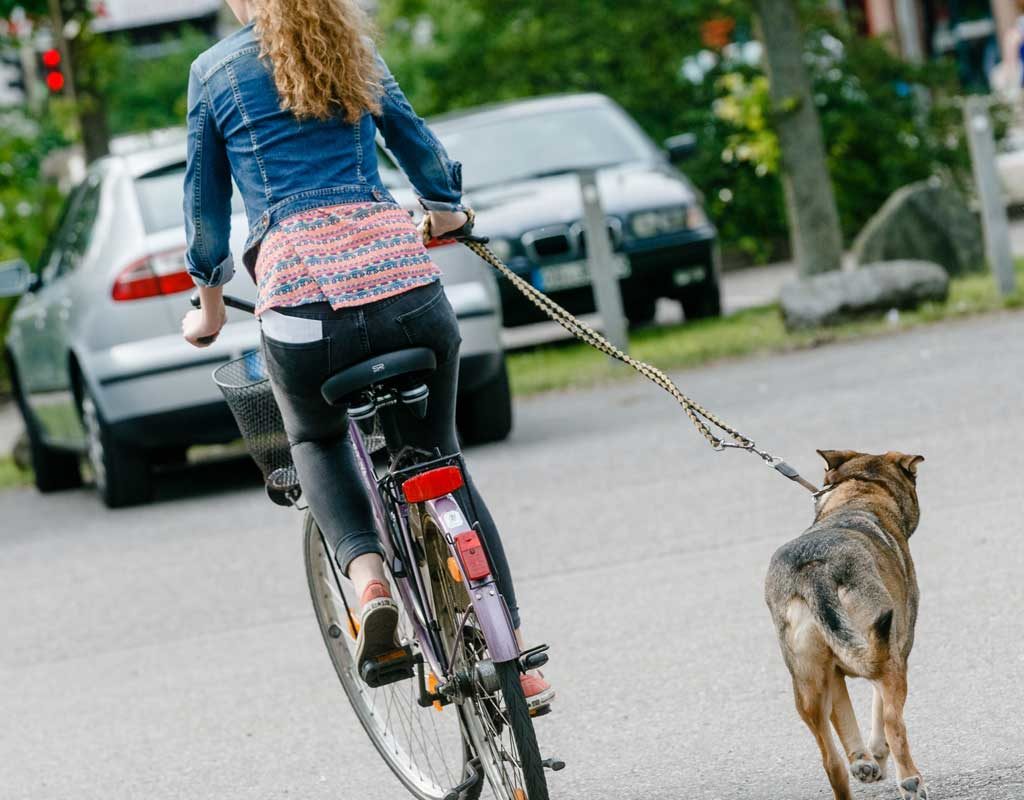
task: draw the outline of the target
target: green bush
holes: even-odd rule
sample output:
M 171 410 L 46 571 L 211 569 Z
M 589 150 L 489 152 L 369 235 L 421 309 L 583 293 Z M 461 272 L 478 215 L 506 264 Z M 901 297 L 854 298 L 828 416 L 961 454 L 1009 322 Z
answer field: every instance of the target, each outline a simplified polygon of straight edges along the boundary
M 186 29 L 180 37 L 166 39 L 158 50 L 159 56 L 150 55 L 151 51 L 132 48 L 125 40 L 118 40 L 113 43 L 112 70 L 120 78 L 109 82 L 106 88 L 106 100 L 109 126 L 113 135 L 184 125 L 186 115 L 187 87 L 190 64 L 196 56 L 211 45 L 210 36 L 193 29 Z
M 813 93 L 821 118 L 843 233 L 849 242 L 891 193 L 903 185 L 939 173 L 960 180 L 969 167 L 959 107 L 955 103 L 957 87 L 954 69 L 943 61 L 915 67 L 894 57 L 880 40 L 847 35 L 819 26 L 807 35 L 807 57 Z M 760 70 L 737 59 L 721 58 L 692 89 L 699 106 L 690 116 L 704 146 L 703 155 L 687 168 L 693 180 L 707 192 L 710 212 L 720 226 L 724 243 L 740 249 L 757 261 L 777 253 L 787 234 L 779 179 L 779 147 L 771 125 L 772 110 L 765 78 Z
M 51 117 L 35 117 L 22 109 L 13 108 L 0 111 L 0 261 L 20 257 L 33 264 L 43 250 L 48 232 L 53 225 L 60 208 L 61 196 L 56 187 L 42 177 L 42 165 L 46 155 L 57 147 L 67 144 L 63 134 Z M 0 338 L 6 330 L 8 317 L 15 304 L 15 299 L 0 299 Z M 0 395 L 4 394 L 7 386 L 6 365 L 0 357 Z

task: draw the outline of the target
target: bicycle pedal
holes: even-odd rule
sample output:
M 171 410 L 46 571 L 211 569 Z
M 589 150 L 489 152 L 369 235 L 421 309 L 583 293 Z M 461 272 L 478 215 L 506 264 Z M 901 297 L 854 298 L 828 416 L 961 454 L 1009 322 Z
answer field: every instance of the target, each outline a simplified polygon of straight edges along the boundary
M 566 767 L 565 763 L 563 760 L 556 758 L 547 758 L 542 761 L 542 766 L 553 771 L 560 771 Z
M 414 677 L 415 673 L 415 659 L 409 646 L 405 646 L 399 649 L 382 654 L 374 659 L 369 659 L 363 663 L 360 672 L 363 681 L 372 688 L 377 688 Z

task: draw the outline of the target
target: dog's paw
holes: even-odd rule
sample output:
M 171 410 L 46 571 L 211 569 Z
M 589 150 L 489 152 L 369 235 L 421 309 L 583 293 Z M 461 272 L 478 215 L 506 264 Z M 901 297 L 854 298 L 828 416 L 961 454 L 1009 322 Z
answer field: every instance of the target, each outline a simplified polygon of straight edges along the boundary
M 850 763 L 850 769 L 851 775 L 857 780 L 863 783 L 874 783 L 880 781 L 884 778 L 884 768 L 868 754 L 862 754 Z
M 882 753 L 875 752 L 871 754 L 880 768 L 880 774 L 879 781 L 884 780 L 888 774 L 888 767 L 890 752 L 886 751 Z
M 900 796 L 901 800 L 929 800 L 929 795 L 923 780 L 920 776 L 915 776 L 907 778 L 900 782 L 899 787 Z

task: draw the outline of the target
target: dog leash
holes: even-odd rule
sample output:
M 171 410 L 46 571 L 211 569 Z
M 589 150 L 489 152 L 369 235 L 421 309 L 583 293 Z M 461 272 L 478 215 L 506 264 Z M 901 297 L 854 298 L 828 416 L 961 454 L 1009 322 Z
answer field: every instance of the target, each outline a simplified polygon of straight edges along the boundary
M 747 451 L 760 457 L 764 463 L 783 476 L 817 495 L 820 491 L 815 485 L 801 476 L 797 470 L 785 461 L 756 446 L 755 442 L 742 434 L 682 392 L 663 371 L 645 362 L 637 360 L 620 350 L 599 333 L 587 325 L 515 273 L 487 247 L 487 238 L 472 235 L 459 229 L 454 237 L 499 272 L 537 307 L 576 338 L 603 353 L 629 366 L 673 397 L 696 428 L 716 452 L 723 452 L 729 449 Z M 715 435 L 713 427 L 724 433 L 725 437 Z

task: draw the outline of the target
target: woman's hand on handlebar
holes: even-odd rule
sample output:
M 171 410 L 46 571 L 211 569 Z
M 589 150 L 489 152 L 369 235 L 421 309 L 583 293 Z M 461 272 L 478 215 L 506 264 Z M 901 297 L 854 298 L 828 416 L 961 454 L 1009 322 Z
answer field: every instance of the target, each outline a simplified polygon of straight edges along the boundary
M 182 321 L 182 333 L 187 342 L 196 347 L 207 347 L 215 341 L 226 321 L 226 308 L 224 302 L 222 288 L 199 287 L 200 308 L 187 312 Z

